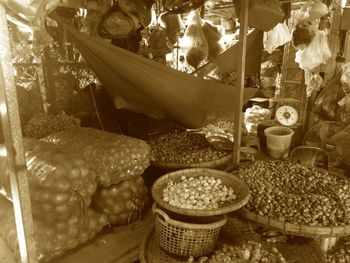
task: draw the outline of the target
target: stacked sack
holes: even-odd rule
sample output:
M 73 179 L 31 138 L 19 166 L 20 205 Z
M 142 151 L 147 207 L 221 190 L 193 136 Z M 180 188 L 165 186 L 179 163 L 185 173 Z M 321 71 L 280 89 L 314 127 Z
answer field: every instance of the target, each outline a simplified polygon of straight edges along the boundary
M 34 219 L 34 230 L 36 243 L 37 247 L 38 259 L 40 263 L 44 262 L 48 262 L 52 259 L 61 255 L 67 250 L 75 247 L 80 244 L 84 243 L 95 236 L 108 222 L 108 218 L 104 215 L 96 212 L 88 207 L 86 221 L 83 225 L 81 218 L 74 216 L 69 217 L 66 221 L 61 221 L 54 224 L 47 224 L 40 220 Z M 12 207 L 6 211 L 6 218 L 7 218 L 5 226 L 1 229 L 4 231 L 0 233 L 5 241 L 14 252 L 15 258 L 20 261 L 15 220 Z
M 150 148 L 144 141 L 126 136 L 89 128 L 76 128 L 49 135 L 41 140 L 66 147 L 72 147 L 80 152 L 89 165 L 91 169 L 95 171 L 97 175 L 97 182 L 99 187 L 94 196 L 93 203 L 96 209 L 107 215 L 113 224 L 125 224 L 137 219 L 147 199 L 147 190 L 142 178 L 140 176 L 149 165 L 149 160 Z
M 95 172 L 90 169 L 87 163 L 78 153 L 73 150 L 35 140 L 25 141 L 25 154 L 34 224 L 35 236 L 37 244 L 39 262 L 45 262 L 64 253 L 65 251 L 85 242 L 93 237 L 96 233 L 100 232 L 103 227 L 109 223 L 108 219 L 105 215 L 95 212 L 89 207 L 91 203 L 91 197 L 95 193 L 97 185 Z M 12 213 L 8 213 L 8 218 L 5 230 L 2 234 L 9 245 L 18 256 L 18 245 L 15 225 Z M 7 178 L 2 178 L 1 182 L 9 179 Z

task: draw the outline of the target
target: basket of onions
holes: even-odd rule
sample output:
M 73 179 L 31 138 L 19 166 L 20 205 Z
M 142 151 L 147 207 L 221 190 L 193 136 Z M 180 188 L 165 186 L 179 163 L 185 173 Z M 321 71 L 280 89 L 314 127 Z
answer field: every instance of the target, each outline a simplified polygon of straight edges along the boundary
M 229 213 L 239 209 L 247 203 L 249 198 L 249 188 L 241 179 L 231 174 L 221 171 L 208 168 L 190 168 L 168 173 L 157 179 L 152 186 L 152 195 L 155 202 L 161 207 L 178 214 L 190 216 L 196 216 L 200 217 L 217 215 Z

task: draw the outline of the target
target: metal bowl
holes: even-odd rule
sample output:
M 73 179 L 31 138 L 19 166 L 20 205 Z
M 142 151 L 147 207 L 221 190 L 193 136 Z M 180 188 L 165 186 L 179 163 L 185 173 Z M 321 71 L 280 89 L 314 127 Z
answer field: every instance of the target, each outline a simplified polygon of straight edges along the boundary
M 220 150 L 224 150 L 229 151 L 233 150 L 233 146 L 234 142 L 233 135 L 229 134 L 230 133 L 214 132 L 210 132 L 206 134 L 206 138 L 209 143 L 215 148 Z

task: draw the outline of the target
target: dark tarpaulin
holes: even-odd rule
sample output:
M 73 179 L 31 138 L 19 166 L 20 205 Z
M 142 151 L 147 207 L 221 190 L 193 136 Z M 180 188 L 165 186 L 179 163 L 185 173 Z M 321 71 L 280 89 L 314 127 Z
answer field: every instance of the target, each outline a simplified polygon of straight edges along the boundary
M 161 113 L 187 127 L 196 128 L 204 126 L 208 114 L 215 111 L 224 112 L 231 112 L 235 110 L 235 96 L 239 89 L 234 86 L 226 85 L 213 80 L 207 80 L 184 73 L 168 67 L 167 66 L 122 49 L 111 44 L 101 39 L 95 38 L 80 32 L 66 24 L 64 25 L 71 40 L 76 46 L 82 54 L 88 65 L 96 74 L 109 95 L 112 99 L 120 97 L 141 109 L 145 114 L 150 113 Z M 249 88 L 244 88 L 244 104 L 256 93 L 257 89 Z

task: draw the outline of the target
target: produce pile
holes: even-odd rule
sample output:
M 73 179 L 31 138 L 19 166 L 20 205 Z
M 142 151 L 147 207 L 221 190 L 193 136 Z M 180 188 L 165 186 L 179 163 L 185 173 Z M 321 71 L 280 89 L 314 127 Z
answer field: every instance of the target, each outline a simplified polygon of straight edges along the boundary
M 77 127 L 80 127 L 81 122 L 80 119 L 73 117 L 63 112 L 57 115 L 45 113 L 39 113 L 33 116 L 24 127 L 24 133 L 26 137 L 39 139 L 51 133 L 57 132 Z
M 94 237 L 97 233 L 101 231 L 104 226 L 108 224 L 108 220 L 106 216 L 96 212 L 89 208 L 84 222 L 82 224 L 82 218 L 76 215 L 71 216 L 64 221 L 59 221 L 54 224 L 48 224 L 38 219 L 34 218 L 34 227 L 35 239 L 37 247 L 38 258 L 39 262 L 48 262 L 52 259 L 61 255 L 67 250 L 71 249 L 81 244 Z M 19 262 L 19 251 L 15 221 L 15 219 L 12 211 L 9 211 L 6 216 L 7 218 L 6 224 L 4 228 L 4 232 L 0 233 L 4 238 L 5 241 L 15 253 L 15 257 Z
M 94 207 L 100 212 L 107 215 L 112 224 L 126 224 L 136 220 L 140 217 L 142 208 L 147 200 L 147 190 L 142 178 L 140 176 L 149 164 L 149 147 L 144 141 L 126 136 L 89 128 L 76 128 L 49 135 L 41 140 L 65 147 L 72 147 L 78 150 L 89 165 L 90 169 L 96 172 L 98 188 L 94 197 Z
M 151 148 L 151 160 L 155 162 L 172 163 L 181 165 L 186 164 L 196 164 L 205 162 L 209 162 L 217 160 L 229 155 L 230 153 L 226 152 L 226 151 L 214 149 L 208 142 L 203 134 L 198 134 L 185 131 L 178 130 L 174 130 L 167 133 L 150 138 L 147 142 Z
M 326 260 L 327 258 L 327 263 L 350 263 L 350 237 L 342 237 L 342 238 L 338 240 L 337 244 L 331 250 L 327 251 Z
M 308 168 L 304 166 L 287 161 L 256 161 L 254 163 L 240 166 L 238 176 L 246 182 L 250 189 L 251 197 L 245 208 L 251 212 L 283 222 L 287 222 L 310 226 L 341 226 L 350 224 L 350 180 L 332 175 L 325 170 L 317 167 Z
M 101 231 L 102 227 L 108 224 L 108 219 L 105 215 L 93 211 L 90 206 L 92 196 L 96 190 L 97 185 L 95 172 L 90 169 L 86 161 L 76 152 L 70 148 L 66 148 L 42 142 L 32 139 L 24 142 L 27 169 L 34 224 L 35 238 L 38 245 L 38 255 L 40 262 L 47 262 L 52 258 L 61 255 L 67 250 L 72 248 L 90 239 L 97 233 Z M 8 242 L 9 247 L 18 255 L 18 245 L 15 225 L 11 208 L 8 214 L 7 212 L 8 222 L 2 235 Z M 4 165 L 7 162 L 0 162 Z
M 97 182 L 99 186 L 107 187 L 113 184 L 116 184 L 126 179 L 141 175 L 145 169 L 149 166 L 149 154 L 150 150 L 148 145 L 144 141 L 123 135 L 112 133 L 91 128 L 76 128 L 48 135 L 42 141 L 73 148 L 80 152 L 83 157 L 88 163 L 91 169 L 97 173 Z
M 137 176 L 124 181 L 116 185 L 112 185 L 108 187 L 98 189 L 94 196 L 93 203 L 95 208 L 99 211 L 108 216 L 109 219 L 112 224 L 128 224 L 132 221 L 139 219 L 141 216 L 141 211 L 143 207 L 147 200 L 147 189 L 141 176 Z
M 192 256 L 188 259 L 187 263 L 223 263 L 250 263 L 248 262 L 261 263 L 265 262 L 268 263 L 286 263 L 286 261 L 279 251 L 275 248 L 268 250 L 262 247 L 261 243 L 251 241 L 247 241 L 246 243 L 239 245 L 233 246 L 224 244 L 220 250 L 215 251 L 215 253 L 209 257 L 202 257 L 196 262 Z
M 230 202 L 236 199 L 236 195 L 234 194 L 234 190 L 230 187 L 223 185 L 221 179 L 217 179 L 213 177 L 201 176 L 197 178 L 181 176 L 181 181 L 175 182 L 172 180 L 169 181 L 166 187 L 163 191 L 163 200 L 171 205 L 182 208 L 191 209 L 214 209 L 219 208 L 219 206 L 226 202 Z
M 26 145 L 26 151 L 25 155 L 27 162 L 28 176 L 31 194 L 33 216 L 46 222 L 52 222 L 65 220 L 75 213 L 84 213 L 84 210 L 90 205 L 92 196 L 96 189 L 97 185 L 95 180 L 96 176 L 95 172 L 90 169 L 88 165 L 77 152 L 50 144 L 33 141 Z

